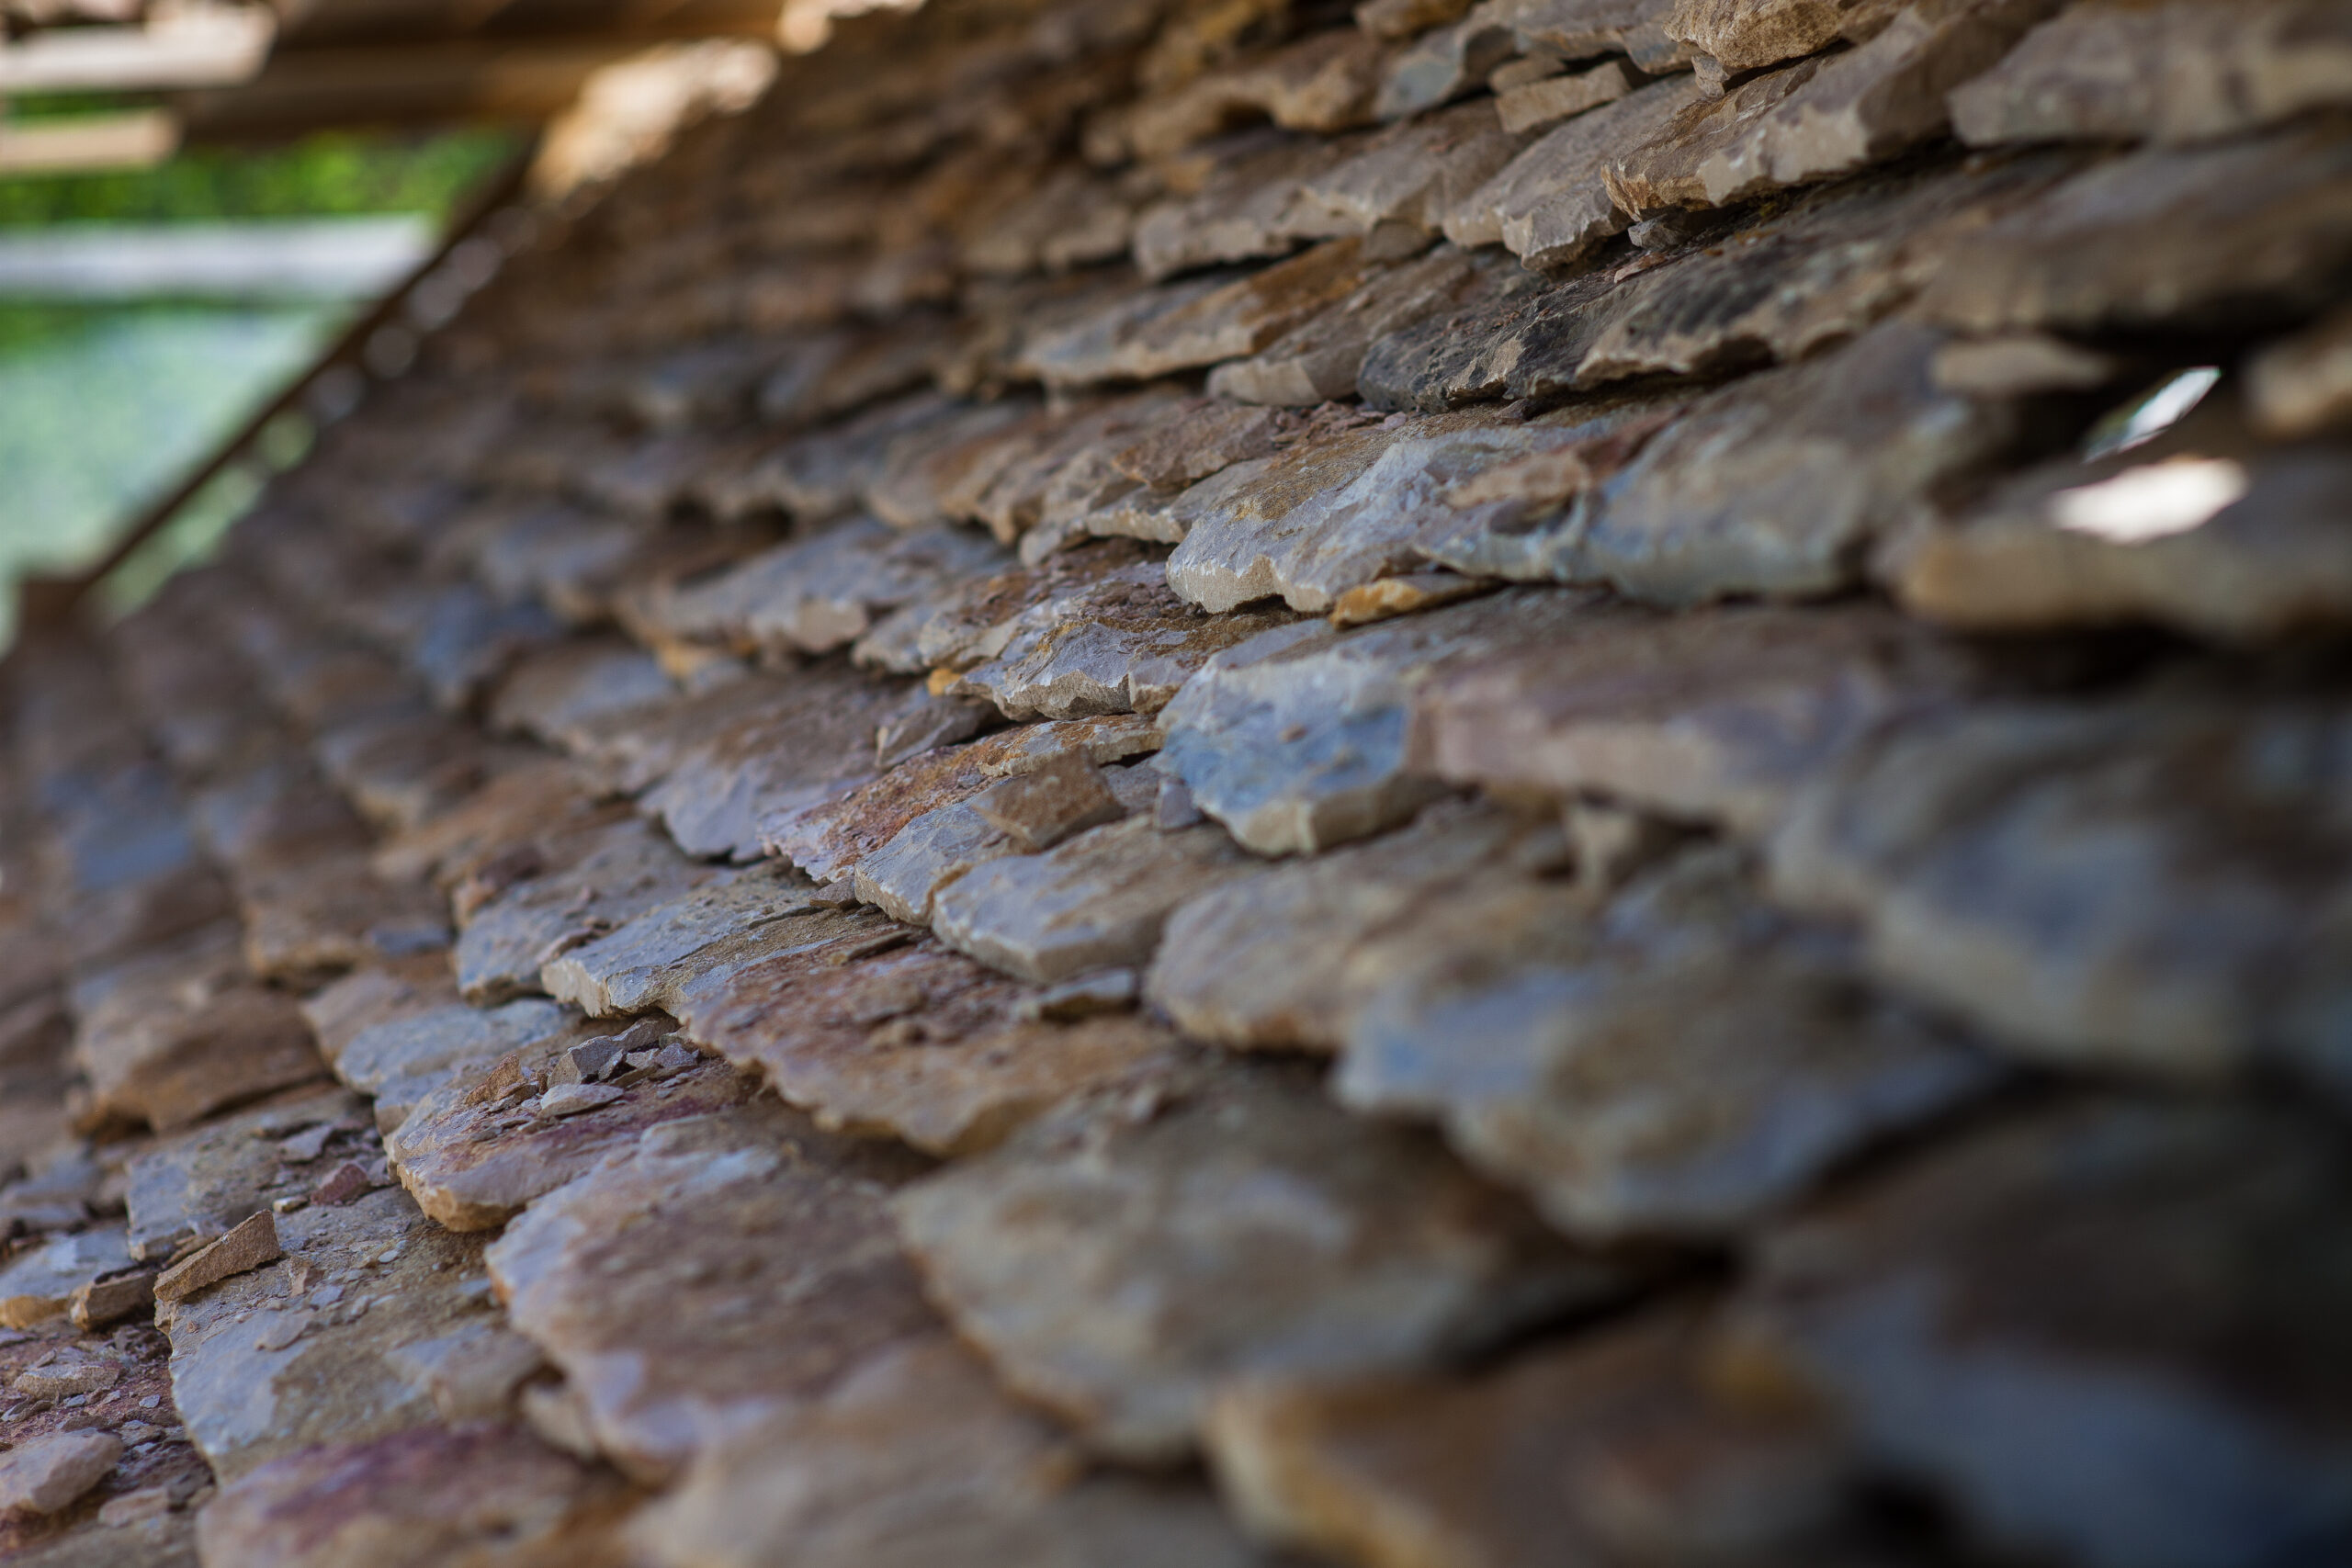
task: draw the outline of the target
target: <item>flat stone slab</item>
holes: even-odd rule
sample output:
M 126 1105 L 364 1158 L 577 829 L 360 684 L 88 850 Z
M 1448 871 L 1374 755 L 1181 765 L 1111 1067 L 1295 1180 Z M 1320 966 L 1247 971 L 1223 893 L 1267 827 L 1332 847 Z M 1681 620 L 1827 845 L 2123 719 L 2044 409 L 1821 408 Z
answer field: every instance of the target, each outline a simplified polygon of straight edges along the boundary
M 1247 403 L 1307 407 L 1356 395 L 1361 368 L 1374 342 L 1446 310 L 1477 270 L 1471 256 L 1448 243 L 1424 256 L 1382 271 L 1340 302 L 1305 321 L 1249 357 L 1222 363 L 1211 372 L 1207 386 L 1213 394 Z
M 1469 254 L 1470 274 L 1452 288 L 1451 298 L 1374 337 L 1356 370 L 1357 389 L 1368 408 L 1435 412 L 1474 403 L 1556 397 L 1581 388 L 1578 369 L 1612 321 L 1623 288 L 1617 271 L 1571 271 L 1556 278 L 1524 268 L 1503 252 L 1489 250 Z
M 831 1140 L 783 1108 L 771 1105 L 675 1122 L 613 1147 L 612 1156 L 534 1204 L 491 1247 L 490 1262 L 514 1325 L 565 1371 L 602 1449 L 634 1475 L 657 1480 L 824 1393 L 864 1356 L 930 1328 L 935 1322 L 891 1233 L 887 1194 L 918 1163 L 900 1150 Z
M 619 637 L 571 637 L 521 660 L 501 682 L 488 707 L 489 723 L 497 730 L 526 734 L 560 748 L 582 723 L 673 697 L 675 689 L 654 654 Z
M 2068 7 L 2038 27 L 1993 67 L 1956 88 L 1951 96 L 1954 128 L 1970 145 L 2064 140 L 2185 143 L 2229 137 L 2288 118 L 2304 110 L 2344 103 L 2352 54 L 2337 17 L 2306 0 L 2267 0 L 2226 8 L 2194 4 L 2142 7 L 2109 3 Z
M 120 1439 L 109 1432 L 83 1430 L 52 1434 L 13 1448 L 0 1459 L 0 1512 L 19 1509 L 40 1514 L 55 1514 L 69 1506 L 112 1471 L 124 1450 Z
M 1149 958 L 1168 913 L 1185 899 L 1239 873 L 1247 859 L 1222 829 L 1208 825 L 1162 831 L 1148 818 L 1136 817 L 1090 830 L 1042 854 L 1013 854 L 978 864 L 932 896 L 933 928 L 946 944 L 1018 978 L 1046 985 L 1100 967 L 1139 967 Z
M 1536 1318 L 1609 1299 L 1631 1281 L 1625 1268 L 1573 1252 L 1512 1201 L 1476 1182 L 1420 1134 L 1350 1117 L 1330 1105 L 1308 1077 L 1280 1069 L 1228 1065 L 1174 1078 L 1159 1096 L 1114 1095 L 1033 1124 L 1005 1145 L 906 1189 L 894 1206 L 931 1291 L 962 1337 L 986 1353 L 1007 1386 L 1071 1421 L 1089 1446 L 1133 1461 L 1170 1461 L 1192 1450 L 1204 1409 L 1219 1387 L 1251 1375 L 1404 1371 L 1472 1351 Z
M 2352 448 L 2330 441 L 2272 448 L 2255 441 L 2228 396 L 2215 396 L 2181 423 L 2146 443 L 2091 462 L 2062 457 L 2007 479 L 1947 525 L 1923 528 L 1891 550 L 1887 570 L 1906 610 L 1962 630 L 1998 632 L 2151 621 L 2226 642 L 2266 642 L 2342 622 L 2352 601 L 2334 501 L 2352 476 Z
M 1354 977 L 1368 990 L 1347 1015 L 1346 1050 L 1334 1087 L 1343 1103 L 1368 1113 L 1435 1115 L 1453 1147 L 1478 1168 L 1527 1191 L 1554 1224 L 1582 1239 L 1734 1236 L 1861 1150 L 1979 1097 L 2003 1079 L 2003 1068 L 1946 1028 L 1872 997 L 1842 932 L 1788 920 L 1763 904 L 1737 852 L 1716 845 L 1682 854 L 1633 882 L 1597 917 L 1577 919 L 1572 898 L 1493 886 L 1461 888 L 1359 955 Z
M 631 1533 L 652 1562 L 748 1568 L 786 1553 L 810 1568 L 905 1568 L 948 1560 L 975 1568 L 1025 1568 L 1040 1562 L 1115 1562 L 1138 1568 L 1239 1568 L 1269 1560 L 1237 1533 L 1198 1482 L 1083 1473 L 1084 1458 L 1053 1424 L 1003 1394 L 978 1359 L 944 1334 L 930 1334 L 879 1350 L 860 1362 L 819 1401 L 701 1457 L 673 1494 L 644 1514 Z
M 592 1104 L 565 1104 L 567 1088 L 558 1077 L 571 1043 L 590 1033 L 586 1024 L 571 1035 L 540 1040 L 489 1063 L 462 1067 L 424 1098 L 385 1143 L 392 1168 L 427 1214 L 455 1231 L 493 1229 L 539 1198 L 590 1170 L 609 1153 L 628 1146 L 648 1127 L 725 1111 L 749 1100 L 757 1087 L 722 1064 L 683 1051 L 684 1062 L 626 1086 L 599 1084 Z
M 288 1455 L 241 1475 L 198 1515 L 197 1540 L 207 1559 L 266 1568 L 396 1568 L 422 1561 L 457 1562 L 502 1568 L 558 1560 L 589 1568 L 621 1568 L 628 1561 L 618 1536 L 632 1500 L 620 1476 L 560 1453 L 516 1427 L 475 1425 L 454 1430 L 424 1427 L 359 1443 L 329 1445 Z
M 1738 1409 L 1709 1389 L 1702 1364 L 1703 1319 L 1686 1303 L 1672 1303 L 1508 1360 L 1476 1376 L 1245 1382 L 1223 1392 L 1210 1408 L 1205 1438 L 1222 1493 L 1254 1535 L 1348 1561 L 1420 1561 L 1410 1543 L 1441 1540 L 1473 1562 L 1698 1559 L 1731 1540 L 1759 1560 L 1837 1563 L 1905 1560 L 1849 1549 L 1870 1538 L 1848 1523 L 1851 1462 L 1824 1420 L 1799 1412 Z M 1553 1480 L 1537 1508 L 1527 1477 Z
M 1336 1050 L 1344 1043 L 1349 1014 L 1374 984 L 1354 972 L 1358 953 L 1385 936 L 1411 931 L 1430 901 L 1462 886 L 1568 863 L 1570 850 L 1555 824 L 1492 807 L 1440 803 L 1393 834 L 1282 863 L 1225 884 L 1181 906 L 1171 915 L 1148 976 L 1147 995 L 1191 1038 L 1252 1048 Z
M 2352 247 L 2352 147 L 2327 127 L 2308 126 L 2210 146 L 2141 149 L 2095 165 L 1980 230 L 1956 238 L 1917 306 L 1926 317 L 1975 333 L 2033 329 L 2132 329 L 2230 322 L 2253 312 L 2272 316 L 2333 300 L 2332 283 Z
M 2334 1018 L 2347 973 L 2330 919 L 2345 844 L 2322 803 L 2336 786 L 2331 745 L 2343 722 L 2331 709 L 2233 693 L 2229 698 L 2126 703 L 2000 703 L 1924 720 L 1886 739 L 1805 795 L 1770 847 L 1775 896 L 1860 922 L 1868 964 L 1882 978 L 1971 1021 L 2007 1049 L 2041 1060 L 2210 1082 L 2263 1059 L 2283 1062 L 2342 1093 L 2352 1078 Z M 2282 774 L 2268 761 L 2284 748 L 2309 761 Z
M 1469 411 L 1433 415 L 1396 414 L 1382 424 L 1266 459 L 1248 485 L 1230 484 L 1238 468 L 1209 482 L 1226 486 L 1221 505 L 1190 507 L 1190 527 L 1166 565 L 1167 586 L 1182 598 L 1213 613 L 1276 596 L 1295 611 L 1327 613 L 1345 592 L 1420 564 L 1416 544 L 1433 513 L 1438 496 L 1493 468 L 1581 441 L 1577 423 Z
M 1736 381 L 1700 400 L 1683 418 L 1654 438 L 1616 481 L 1574 545 L 1569 576 L 1605 581 L 1635 599 L 1680 606 L 1736 594 L 1794 597 L 1830 593 L 1857 581 L 1861 551 L 1900 522 L 1938 482 L 1991 458 L 2010 440 L 2017 417 L 2012 404 L 1973 400 L 1938 388 L 1930 373 L 1939 334 L 1899 318 L 1881 324 L 1838 352 Z
M 790 867 L 766 864 L 722 874 L 680 898 L 652 908 L 613 932 L 564 953 L 541 969 L 541 985 L 557 1001 L 571 1003 L 594 1018 L 643 1012 L 664 1008 L 680 980 L 718 961 L 713 947 L 746 937 L 756 944 L 766 927 L 820 908 L 809 898 L 816 886 Z
M 2214 1565 L 2258 1559 L 2295 1540 L 2329 1551 L 2352 1534 L 2343 1362 L 2333 1329 L 2343 1309 L 2345 1157 L 2335 1132 L 2279 1109 L 2074 1098 L 2009 1120 L 1921 1157 L 1770 1235 L 1742 1303 L 1732 1352 L 1760 1379 L 1786 1379 L 1840 1415 L 1881 1467 L 1933 1485 L 1973 1530 L 1992 1540 L 2098 1564 Z M 2049 1433 L 2112 1425 L 2137 1436 L 2096 1461 L 2070 1443 L 2046 1449 Z M 2262 1456 L 2249 1467 L 2210 1463 L 2217 1451 Z
M 519 847 L 530 874 L 498 890 L 467 916 L 452 957 L 459 988 L 468 1000 L 480 1005 L 505 1000 L 539 989 L 539 969 L 573 945 L 582 944 L 712 879 L 718 870 L 688 859 L 659 827 L 633 816 L 571 834 L 541 853 L 526 845 Z
M 1600 609 L 1564 625 L 1554 637 L 1529 640 L 1425 684 L 1417 692 L 1406 752 L 1417 770 L 1454 783 L 1569 799 L 1589 792 L 1679 820 L 1714 821 L 1746 836 L 1768 831 L 1788 810 L 1792 792 L 1833 769 L 1850 750 L 1898 719 L 1957 704 L 1987 682 L 1990 671 L 1973 653 L 1896 613 L 1859 604 L 1809 608 L 1747 606 L 1697 609 L 1668 616 Z
M 321 1055 L 334 1067 L 355 1037 L 381 1024 L 391 1023 L 456 1003 L 458 998 L 447 953 L 435 951 L 356 969 L 314 992 L 300 1004 L 305 1020 L 310 1023 Z
M 1161 716 L 1168 738 L 1155 766 L 1182 781 L 1199 809 L 1221 823 L 1246 847 L 1264 855 L 1317 851 L 1401 823 L 1443 789 L 1433 778 L 1411 771 L 1406 747 L 1408 717 L 1416 690 L 1444 673 L 1527 641 L 1555 636 L 1593 609 L 1593 596 L 1563 591 L 1519 590 L 1346 632 L 1304 626 L 1272 631 L 1220 657 L 1191 682 Z
M 1113 568 L 1068 586 L 990 630 L 985 641 L 994 654 L 959 671 L 946 695 L 989 701 L 1009 719 L 1065 719 L 1127 712 L 1155 716 L 1212 655 L 1289 617 L 1261 611 L 1238 615 L 1207 615 L 1175 586 L 1174 566 L 1148 559 Z
M 1566 120 L 1532 142 L 1444 216 L 1445 236 L 1464 247 L 1500 243 L 1532 267 L 1558 267 L 1573 263 L 1625 229 L 1632 220 L 1614 199 L 1607 178 L 1611 161 L 1657 134 L 1700 101 L 1698 86 L 1687 75 L 1664 78 L 1617 100 Z
M 1915 4 L 1858 6 L 1841 21 L 1851 50 L 1807 58 L 1749 79 L 1719 98 L 1691 103 L 1647 141 L 1615 158 L 1607 168 L 1608 189 L 1621 209 L 1640 218 L 1675 208 L 1721 207 L 1849 173 L 1886 161 L 1949 131 L 1945 90 L 1992 64 L 2053 8 L 2053 0 L 1917 0 Z M 1830 17 L 1835 6 L 1732 6 L 1718 7 L 1725 16 Z M 1722 65 L 1736 73 L 1767 62 L 1754 56 L 1811 54 L 1792 42 L 1757 50 L 1740 49 Z
M 341 1205 L 312 1204 L 274 1219 L 282 1259 L 222 1280 L 197 1295 L 159 1304 L 158 1323 L 172 1343 L 173 1401 L 189 1437 L 224 1483 L 279 1457 L 332 1443 L 356 1442 L 426 1426 L 436 1420 L 429 1387 L 399 1356 L 402 1348 L 492 1320 L 477 1239 L 454 1235 L 427 1220 L 403 1191 L 382 1187 Z
M 71 998 L 78 1021 L 74 1049 L 99 1111 L 167 1129 L 186 1125 L 225 1105 L 316 1077 L 324 1070 L 307 1024 L 290 996 L 254 983 L 245 973 L 239 930 L 230 923 L 215 924 L 164 948 L 76 981 Z
M 990 575 L 960 580 L 908 604 L 881 620 L 854 648 L 854 657 L 862 665 L 901 675 L 923 675 L 937 668 L 960 666 L 985 655 L 997 630 L 1023 612 L 1065 592 L 1081 587 L 1102 572 L 1148 558 L 1155 553 L 1134 542 L 1108 540 L 1081 544 L 1035 563 Z M 1122 489 L 1132 489 L 1135 482 L 1119 476 Z
M 861 956 L 876 940 L 872 923 L 859 922 L 853 936 L 778 954 L 734 969 L 707 971 L 683 986 L 676 1006 L 689 1037 L 765 1077 L 780 1095 L 829 1130 L 894 1136 L 929 1154 L 957 1156 L 994 1145 L 1021 1125 L 1074 1094 L 1149 1073 L 1169 1061 L 1176 1037 L 1159 1023 L 1123 1010 L 1062 1020 L 1037 1016 L 1039 994 L 925 938 Z

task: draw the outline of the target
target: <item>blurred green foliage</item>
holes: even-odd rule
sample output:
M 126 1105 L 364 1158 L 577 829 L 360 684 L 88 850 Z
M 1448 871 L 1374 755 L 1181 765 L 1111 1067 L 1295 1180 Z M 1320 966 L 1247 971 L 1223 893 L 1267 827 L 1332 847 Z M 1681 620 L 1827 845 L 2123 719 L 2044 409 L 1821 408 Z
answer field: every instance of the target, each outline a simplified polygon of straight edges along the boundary
M 327 132 L 268 149 L 196 147 L 152 168 L 0 178 L 0 227 L 92 221 L 141 222 L 332 216 L 421 211 L 445 214 L 472 186 L 512 155 L 520 143 L 512 132 L 485 129 L 442 132 L 428 136 Z

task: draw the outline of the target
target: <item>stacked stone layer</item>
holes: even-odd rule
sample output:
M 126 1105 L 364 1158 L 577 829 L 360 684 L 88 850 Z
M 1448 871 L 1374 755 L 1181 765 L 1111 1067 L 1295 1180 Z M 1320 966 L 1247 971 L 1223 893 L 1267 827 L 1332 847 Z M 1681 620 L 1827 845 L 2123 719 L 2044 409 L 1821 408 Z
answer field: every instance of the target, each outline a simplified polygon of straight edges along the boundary
M 850 21 L 754 106 L 513 244 L 498 277 L 273 487 L 209 564 L 114 626 L 33 637 L 11 658 L 0 813 L 0 1543 L 36 1563 L 962 1565 L 2086 1564 L 2092 1568 L 2297 1568 L 2352 1557 L 2352 911 L 2346 479 L 2352 474 L 2352 11 L 2334 0 L 1369 0 L 1352 14 L 1277 0 L 942 0 Z

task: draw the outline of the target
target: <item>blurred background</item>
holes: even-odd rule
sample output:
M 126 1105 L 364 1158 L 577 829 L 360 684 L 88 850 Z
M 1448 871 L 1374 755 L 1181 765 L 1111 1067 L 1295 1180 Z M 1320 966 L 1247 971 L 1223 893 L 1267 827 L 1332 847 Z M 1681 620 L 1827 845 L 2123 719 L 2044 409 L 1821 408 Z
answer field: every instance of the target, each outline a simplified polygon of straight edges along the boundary
M 749 102 L 771 78 L 778 51 L 815 48 L 837 16 L 865 0 L 0 0 L 0 645 L 11 635 L 19 578 L 86 573 L 133 527 L 152 536 L 104 582 L 101 601 L 122 609 L 210 547 L 276 468 L 295 461 L 365 378 L 398 375 L 407 347 L 494 272 L 519 213 L 499 211 L 471 241 L 446 250 L 453 225 L 481 220 L 490 196 L 509 192 L 540 204 L 582 198 L 629 164 L 656 153 L 685 118 Z M 337 371 L 313 375 L 357 322 L 371 325 Z M 256 414 L 307 378 L 307 393 L 255 428 Z M 182 499 L 188 479 L 220 469 Z

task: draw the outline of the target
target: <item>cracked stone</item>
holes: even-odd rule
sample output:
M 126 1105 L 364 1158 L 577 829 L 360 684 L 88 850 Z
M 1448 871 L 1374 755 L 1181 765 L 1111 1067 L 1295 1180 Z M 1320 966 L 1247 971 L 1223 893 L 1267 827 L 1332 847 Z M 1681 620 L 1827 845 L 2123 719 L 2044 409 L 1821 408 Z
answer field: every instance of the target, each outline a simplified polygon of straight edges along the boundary
M 1578 1254 L 1547 1234 L 1511 1201 L 1475 1182 L 1419 1134 L 1346 1116 L 1300 1075 L 1234 1065 L 1177 1077 L 1153 1106 L 1136 1107 L 1133 1094 L 1109 1097 L 1033 1124 L 1000 1148 L 906 1188 L 893 1204 L 932 1292 L 962 1337 L 986 1353 L 1009 1388 L 1071 1421 L 1089 1446 L 1131 1461 L 1161 1462 L 1184 1457 L 1216 1391 L 1241 1377 L 1408 1371 L 1475 1351 L 1529 1322 L 1617 1296 L 1634 1277 L 1626 1266 Z

